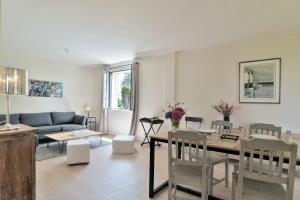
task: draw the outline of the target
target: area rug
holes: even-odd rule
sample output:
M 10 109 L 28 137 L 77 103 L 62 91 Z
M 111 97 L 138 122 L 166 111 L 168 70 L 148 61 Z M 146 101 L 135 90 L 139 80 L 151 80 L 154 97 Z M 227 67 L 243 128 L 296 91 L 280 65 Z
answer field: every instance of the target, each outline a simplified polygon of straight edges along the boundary
M 50 142 L 49 145 L 49 147 L 47 147 L 47 144 L 39 144 L 39 145 L 36 149 L 36 161 L 39 161 L 53 158 L 66 155 L 66 145 L 65 143 L 64 149 L 62 153 L 60 153 L 58 146 L 58 142 Z M 111 141 L 106 139 L 102 138 L 102 142 L 100 143 L 99 137 L 90 137 L 89 140 L 91 149 L 92 149 L 109 145 L 111 144 Z

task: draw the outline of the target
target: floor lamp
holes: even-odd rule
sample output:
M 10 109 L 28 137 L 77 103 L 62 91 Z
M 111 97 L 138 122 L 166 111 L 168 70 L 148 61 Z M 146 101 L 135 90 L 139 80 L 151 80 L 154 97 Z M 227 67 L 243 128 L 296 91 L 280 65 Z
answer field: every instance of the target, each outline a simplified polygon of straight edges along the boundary
M 87 117 L 89 118 L 89 115 L 91 108 L 89 107 L 84 108 L 86 109 L 87 113 Z
M 4 126 L 0 126 L 0 130 L 5 131 L 19 129 L 19 127 L 11 124 L 10 121 L 10 96 L 19 95 L 27 95 L 28 91 L 28 75 L 27 71 L 23 69 L 19 69 L 8 67 L 0 67 L 0 95 L 5 95 L 6 97 L 6 119 L 5 124 Z

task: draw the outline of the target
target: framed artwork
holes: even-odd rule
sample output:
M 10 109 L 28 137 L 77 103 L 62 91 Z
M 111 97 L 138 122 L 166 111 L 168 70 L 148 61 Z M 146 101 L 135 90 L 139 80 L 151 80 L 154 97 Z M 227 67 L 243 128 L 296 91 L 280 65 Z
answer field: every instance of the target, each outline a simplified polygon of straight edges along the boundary
M 281 75 L 281 58 L 274 58 L 270 59 L 240 62 L 239 65 L 239 103 L 262 103 L 279 104 L 280 102 Z
M 44 97 L 57 97 L 62 98 L 63 96 L 63 83 L 61 82 L 53 81 L 49 81 L 39 80 L 29 79 L 28 91 L 29 95 L 28 93 L 29 96 Z

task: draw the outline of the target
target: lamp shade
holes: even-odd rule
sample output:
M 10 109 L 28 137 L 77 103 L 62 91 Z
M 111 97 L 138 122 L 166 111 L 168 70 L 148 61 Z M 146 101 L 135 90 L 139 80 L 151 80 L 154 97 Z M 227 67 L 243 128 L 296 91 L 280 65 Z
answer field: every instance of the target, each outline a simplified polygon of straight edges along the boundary
M 27 95 L 28 93 L 28 75 L 27 70 L 8 67 L 0 67 L 0 95 Z

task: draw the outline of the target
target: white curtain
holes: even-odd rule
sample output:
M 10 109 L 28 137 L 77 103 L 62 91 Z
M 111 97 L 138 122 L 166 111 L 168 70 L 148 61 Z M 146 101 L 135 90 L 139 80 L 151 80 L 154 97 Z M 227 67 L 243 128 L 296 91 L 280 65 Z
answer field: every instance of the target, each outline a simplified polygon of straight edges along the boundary
M 101 65 L 103 74 L 102 82 L 103 80 L 102 89 L 102 105 L 100 123 L 100 132 L 107 134 L 108 134 L 108 97 L 109 99 L 108 92 L 108 71 L 109 65 Z
M 136 135 L 137 126 L 138 122 L 138 117 L 139 93 L 139 63 L 137 62 L 133 62 L 132 67 L 132 94 L 131 103 L 132 117 L 130 129 L 129 135 Z

